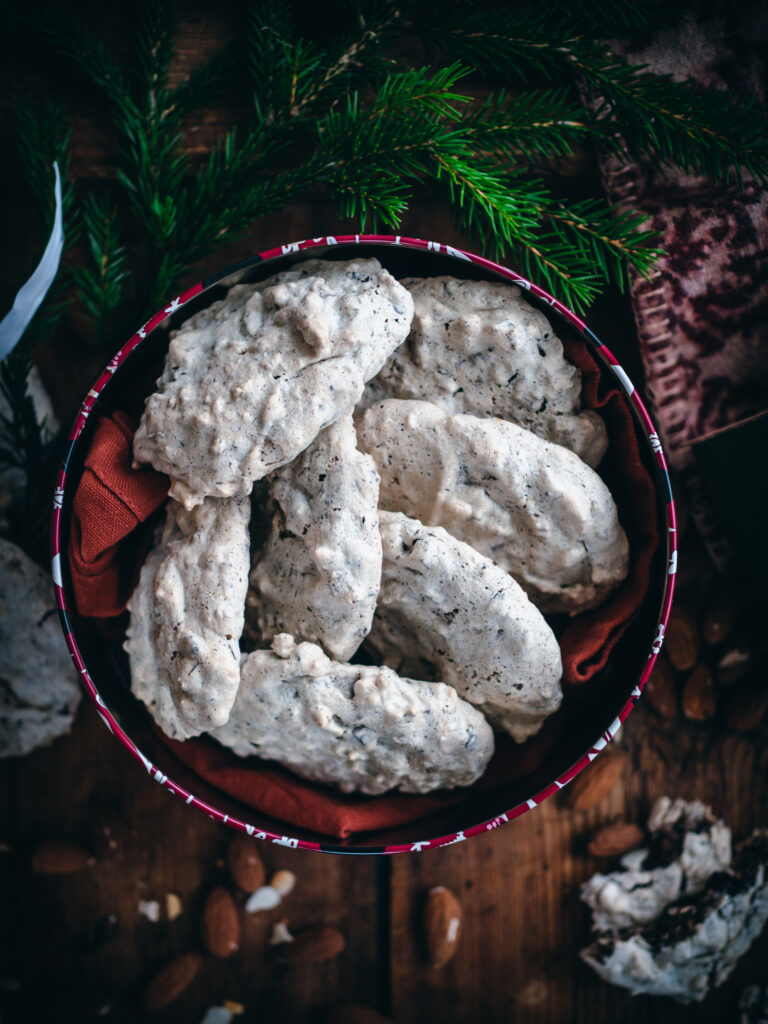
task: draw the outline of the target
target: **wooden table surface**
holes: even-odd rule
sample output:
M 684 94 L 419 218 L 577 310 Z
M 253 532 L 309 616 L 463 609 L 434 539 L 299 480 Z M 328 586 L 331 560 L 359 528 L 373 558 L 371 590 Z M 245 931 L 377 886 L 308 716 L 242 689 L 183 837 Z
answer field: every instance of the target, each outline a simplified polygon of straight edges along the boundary
M 741 840 L 758 824 L 768 824 L 768 723 L 745 735 L 726 730 L 722 712 L 705 724 L 663 720 L 642 700 L 616 740 L 630 756 L 619 784 L 595 809 L 576 812 L 557 798 L 489 834 L 442 850 L 385 858 L 330 856 L 262 844 L 267 869 L 288 868 L 297 875 L 296 887 L 277 910 L 242 916 L 241 950 L 226 962 L 207 958 L 194 985 L 168 1009 L 148 1016 L 136 996 L 153 972 L 176 953 L 201 948 L 200 911 L 205 892 L 221 878 L 230 831 L 171 797 L 128 756 L 104 728 L 90 703 L 83 702 L 72 733 L 49 748 L 0 766 L 2 821 L 2 954 L 0 990 L 3 1023 L 88 1019 L 77 1001 L 88 990 L 113 1006 L 107 1021 L 199 1022 L 206 1008 L 231 999 L 248 1008 L 239 1021 L 317 1021 L 321 1010 L 338 1003 L 359 1003 L 404 1024 L 427 1021 L 536 1023 L 730 1021 L 742 986 L 768 977 L 768 933 L 756 942 L 725 985 L 699 1007 L 681 1007 L 668 1000 L 637 999 L 601 982 L 577 957 L 589 938 L 589 914 L 579 899 L 579 885 L 595 871 L 611 865 L 587 854 L 587 840 L 599 825 L 621 819 L 643 822 L 652 801 L 661 794 L 705 800 Z M 121 820 L 117 855 L 77 874 L 51 878 L 29 872 L 29 849 L 37 840 L 62 836 L 87 844 L 95 805 L 112 806 Z M 247 238 L 219 253 L 209 266 L 223 266 L 245 254 L 283 242 L 340 229 L 331 205 L 320 196 L 257 223 Z M 458 954 L 444 969 L 425 964 L 419 926 L 424 894 L 433 885 L 450 886 L 464 906 L 464 924 Z M 290 967 L 275 963 L 266 944 L 274 921 L 285 918 L 292 930 L 317 923 L 337 926 L 346 936 L 346 950 L 334 962 Z M 40 352 L 40 363 L 64 421 L 69 419 L 103 359 L 67 338 Z M 76 112 L 72 171 L 79 179 L 110 177 L 113 155 L 98 116 Z M 226 36 L 226 23 L 209 8 L 185 15 L 174 72 L 179 77 Z M 640 379 L 628 301 L 611 293 L 588 318 L 618 348 L 636 381 Z M 414 205 L 402 232 L 461 243 L 442 204 L 426 194 Z M 681 555 L 689 594 L 696 596 L 712 573 L 696 556 L 696 539 L 689 534 Z M 176 920 L 149 921 L 139 913 L 139 900 L 163 900 L 171 891 L 179 896 L 184 910 Z M 194 137 L 201 153 L 231 114 L 207 110 Z M 26 215 L 6 196 L 2 209 L 22 232 Z M 576 168 L 597 189 L 595 167 Z M 99 26 L 109 35 L 111 23 L 102 16 Z

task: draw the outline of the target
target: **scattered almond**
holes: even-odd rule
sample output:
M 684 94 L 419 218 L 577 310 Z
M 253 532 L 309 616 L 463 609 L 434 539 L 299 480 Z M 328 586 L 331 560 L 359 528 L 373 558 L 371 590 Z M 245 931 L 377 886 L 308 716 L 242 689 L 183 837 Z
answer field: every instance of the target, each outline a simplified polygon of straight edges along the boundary
M 624 769 L 627 758 L 625 754 L 615 749 L 609 749 L 601 753 L 567 785 L 565 792 L 566 802 L 573 808 L 579 810 L 587 810 L 599 803 L 616 785 Z
M 296 877 L 293 872 L 286 870 L 278 870 L 272 877 L 268 885 L 277 891 L 282 898 L 291 893 L 295 886 L 296 881 Z
M 279 892 L 270 886 L 262 886 L 251 894 L 245 905 L 245 910 L 250 913 L 273 909 L 281 903 L 281 896 Z
M 34 847 L 31 854 L 30 865 L 32 872 L 51 875 L 72 873 L 95 865 L 97 861 L 87 850 L 75 843 L 65 840 L 55 839 L 41 842 Z
M 280 944 L 275 947 L 275 956 L 281 962 L 289 964 L 322 962 L 336 958 L 345 949 L 345 939 L 341 932 L 332 927 L 324 926 L 318 926 L 305 929 L 293 936 L 293 941 Z
M 588 848 L 590 854 L 595 857 L 612 857 L 619 856 L 636 848 L 642 844 L 644 837 L 643 830 L 635 823 L 619 822 L 604 827 L 597 831 L 589 843 Z
M 197 953 L 187 953 L 178 956 L 157 973 L 144 989 L 142 995 L 143 1006 L 148 1010 L 157 1010 L 166 1007 L 188 989 L 200 970 L 203 960 L 202 955 Z
M 245 1013 L 246 1007 L 241 1003 L 230 1000 L 224 1000 L 222 1006 L 230 1012 L 234 1016 L 239 1016 Z
M 682 700 L 683 712 L 688 719 L 699 722 L 706 721 L 715 714 L 717 707 L 717 701 L 712 676 L 708 667 L 705 663 L 700 663 L 690 675 L 683 689 Z
M 699 638 L 695 622 L 688 611 L 680 607 L 674 607 L 671 612 L 665 636 L 664 645 L 669 660 L 674 668 L 680 671 L 687 671 L 693 669 L 697 662 L 699 653 Z
M 666 718 L 676 718 L 678 713 L 678 697 L 672 668 L 662 653 L 658 658 L 643 691 L 657 713 Z
M 254 840 L 244 836 L 236 836 L 230 843 L 227 853 L 227 861 L 231 878 L 234 883 L 238 888 L 247 893 L 253 893 L 263 885 L 266 877 L 265 869 Z
M 731 641 L 726 649 L 720 655 L 716 668 L 716 675 L 719 685 L 729 686 L 743 678 L 751 667 L 753 656 L 752 645 L 748 638 L 742 634 Z
M 729 729 L 739 732 L 750 732 L 758 726 L 768 711 L 768 685 L 760 683 L 756 680 L 751 680 L 734 688 L 726 707 L 725 720 Z
M 203 939 L 206 949 L 216 958 L 226 958 L 239 949 L 240 927 L 238 913 L 233 897 L 223 886 L 216 886 L 207 896 L 203 910 Z
M 165 895 L 165 902 L 166 916 L 169 921 L 174 921 L 183 913 L 183 905 L 180 897 L 176 893 L 170 892 Z
M 432 967 L 439 968 L 445 965 L 454 955 L 458 947 L 462 918 L 461 906 L 453 893 L 445 886 L 435 886 L 428 891 L 424 909 L 424 930 L 428 961 Z
M 724 585 L 719 585 L 714 591 L 705 607 L 701 624 L 701 636 L 705 644 L 709 646 L 716 646 L 723 642 L 729 634 L 736 619 L 738 608 L 735 596 L 730 588 Z

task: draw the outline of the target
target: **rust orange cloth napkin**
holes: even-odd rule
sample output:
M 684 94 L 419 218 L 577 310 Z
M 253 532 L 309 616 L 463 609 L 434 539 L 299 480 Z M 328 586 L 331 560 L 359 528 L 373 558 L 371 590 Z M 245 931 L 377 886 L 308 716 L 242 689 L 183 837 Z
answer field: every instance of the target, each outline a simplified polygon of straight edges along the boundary
M 84 616 L 103 618 L 113 617 L 123 612 L 135 584 L 151 538 L 145 524 L 168 498 L 169 478 L 149 468 L 132 469 L 132 440 L 138 421 L 119 411 L 98 422 L 73 501 L 73 515 L 69 549 L 70 570 L 77 611 Z

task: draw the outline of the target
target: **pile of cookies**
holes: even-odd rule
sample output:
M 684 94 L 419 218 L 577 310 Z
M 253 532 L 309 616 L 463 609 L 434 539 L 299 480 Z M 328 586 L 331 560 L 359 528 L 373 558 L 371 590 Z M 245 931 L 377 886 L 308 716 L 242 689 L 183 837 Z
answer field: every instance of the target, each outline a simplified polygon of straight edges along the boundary
M 373 258 L 342 262 L 309 260 L 256 285 L 239 285 L 185 322 L 171 339 L 163 371 L 133 441 L 136 465 L 148 463 L 171 478 L 166 516 L 131 599 L 127 641 L 133 689 L 168 736 L 183 739 L 207 732 L 239 754 L 276 760 L 306 778 L 374 795 L 395 788 L 410 793 L 470 784 L 482 774 L 494 750 L 494 729 L 523 742 L 561 705 L 559 644 L 543 613 L 574 613 L 597 606 L 628 574 L 628 544 L 610 492 L 594 469 L 608 446 L 604 424 L 596 412 L 580 410 L 581 380 L 547 321 L 512 285 L 443 278 L 396 280 Z M 259 480 L 252 522 L 270 516 L 264 538 L 251 540 L 252 490 Z M 373 664 L 350 664 L 361 646 Z

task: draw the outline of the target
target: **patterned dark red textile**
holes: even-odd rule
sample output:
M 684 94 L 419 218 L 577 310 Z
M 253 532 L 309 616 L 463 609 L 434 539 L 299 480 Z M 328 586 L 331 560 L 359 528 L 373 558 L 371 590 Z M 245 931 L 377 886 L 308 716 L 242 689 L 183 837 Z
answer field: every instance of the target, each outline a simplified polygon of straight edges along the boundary
M 691 444 L 699 438 L 768 409 L 768 193 L 745 174 L 744 188 L 719 186 L 705 178 L 688 176 L 679 170 L 629 162 L 613 156 L 603 160 L 602 169 L 608 198 L 622 208 L 645 212 L 668 255 L 661 258 L 648 279 L 633 274 L 631 290 L 648 395 L 670 466 L 688 495 L 691 513 L 714 561 L 724 570 L 730 563 L 730 549 L 711 494 L 697 467 Z M 747 3 L 723 6 L 710 15 L 684 21 L 640 49 L 618 44 L 617 49 L 629 63 L 648 65 L 649 70 L 714 88 L 728 87 L 739 95 L 766 103 L 766 56 L 768 52 L 768 8 L 765 4 Z

